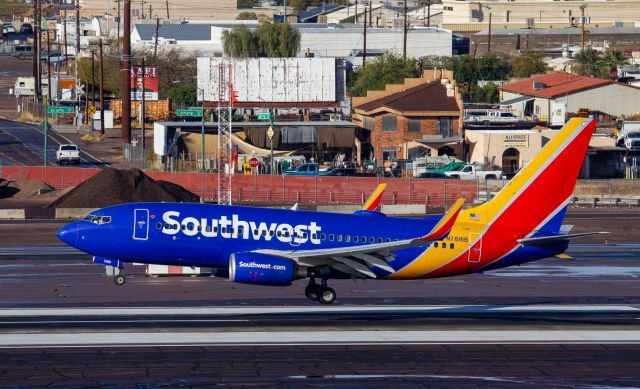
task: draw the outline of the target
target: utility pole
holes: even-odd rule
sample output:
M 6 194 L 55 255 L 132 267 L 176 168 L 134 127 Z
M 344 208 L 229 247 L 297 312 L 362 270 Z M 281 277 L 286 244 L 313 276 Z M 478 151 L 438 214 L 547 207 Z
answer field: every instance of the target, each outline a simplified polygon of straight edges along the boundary
M 145 86 L 146 70 L 145 59 L 143 56 L 142 61 L 142 89 L 140 109 L 140 119 L 141 131 L 142 149 L 145 150 Z
M 103 83 L 104 78 L 103 57 L 103 43 L 100 37 L 99 44 L 99 89 L 100 111 L 100 127 L 101 135 L 105 134 L 104 116 Z
M 80 52 L 80 16 L 79 11 L 80 7 L 79 2 L 81 0 L 76 0 L 76 38 L 75 63 L 75 90 L 76 112 L 76 124 L 79 129 L 80 125 L 80 121 L 78 120 L 80 107 L 79 80 L 78 68 L 78 64 Z
M 148 18 L 151 19 L 152 17 L 152 4 L 149 4 L 149 11 Z
M 404 0 L 403 10 L 404 12 L 403 33 L 403 59 L 406 60 L 407 56 L 407 0 Z
M 169 2 L 170 1 L 166 0 L 166 14 L 167 20 L 170 20 L 169 7 Z
M 159 18 L 156 18 L 155 40 L 154 45 L 154 53 L 153 60 L 154 64 L 156 64 L 157 52 L 158 45 L 159 31 Z
M 584 49 L 585 41 L 585 12 L 586 4 L 584 4 L 580 6 L 581 14 L 581 47 L 582 51 Z
M 64 62 L 66 68 L 68 65 L 68 59 L 67 38 L 67 11 L 68 10 L 64 9 L 64 17 L 63 30 L 64 38 L 63 36 L 64 44 Z
M 363 30 L 363 61 L 362 66 L 363 70 L 365 68 L 367 52 L 367 48 L 366 43 L 367 43 L 366 39 L 367 27 L 367 8 L 365 7 L 364 17 Z
M 49 30 L 48 27 L 46 31 L 47 33 L 47 40 L 46 38 L 47 46 L 47 72 L 48 88 L 47 93 L 48 91 L 47 98 L 47 105 L 50 105 L 51 95 L 51 58 L 50 39 Z
M 120 34 L 121 16 L 121 0 L 117 0 L 117 37 L 116 41 L 119 47 Z
M 431 14 L 430 12 L 431 0 L 428 0 L 427 5 L 427 27 L 430 27 L 430 20 Z
M 123 84 L 122 91 L 122 129 L 121 136 L 124 143 L 131 143 L 131 93 L 130 81 L 131 71 L 130 64 L 131 56 L 130 33 L 130 28 L 131 0 L 124 0 L 123 19 L 124 24 L 123 28 L 122 69 L 122 80 Z
M 489 20 L 488 39 L 488 51 L 490 54 L 491 50 L 491 44 L 492 26 L 492 14 L 490 10 L 489 15 Z
M 91 106 L 95 106 L 95 50 L 91 50 L 91 72 L 92 70 L 91 79 Z M 89 115 L 87 110 L 87 115 L 88 120 L 87 123 L 93 123 L 92 118 L 88 117 Z M 89 101 L 88 97 L 87 95 L 86 101 Z M 91 120 L 91 122 L 88 121 Z
M 143 19 L 145 18 L 144 11 L 144 0 L 141 0 L 140 5 L 141 6 L 140 13 L 140 18 Z
M 372 1 L 369 1 L 369 27 L 372 27 Z
M 39 5 L 39 0 L 34 0 L 34 29 L 33 50 L 32 69 L 32 73 L 34 80 L 34 101 L 37 106 L 40 98 L 39 73 L 39 63 L 40 59 L 39 50 L 38 28 L 39 24 L 39 17 L 38 13 Z

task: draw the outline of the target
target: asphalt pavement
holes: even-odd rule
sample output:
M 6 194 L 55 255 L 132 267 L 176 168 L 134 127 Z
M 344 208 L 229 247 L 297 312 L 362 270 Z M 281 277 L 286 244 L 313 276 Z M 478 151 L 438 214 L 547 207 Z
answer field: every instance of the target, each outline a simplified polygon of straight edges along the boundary
M 18 165 L 35 166 L 42 165 L 44 161 L 44 126 L 26 123 L 22 123 L 4 119 L 0 119 L 0 159 L 4 165 Z M 47 131 L 47 152 L 48 165 L 56 165 L 56 151 L 59 145 L 73 143 L 63 135 L 52 130 Z M 101 167 L 105 165 L 103 161 L 81 149 L 80 154 L 81 161 L 80 166 L 85 167 Z

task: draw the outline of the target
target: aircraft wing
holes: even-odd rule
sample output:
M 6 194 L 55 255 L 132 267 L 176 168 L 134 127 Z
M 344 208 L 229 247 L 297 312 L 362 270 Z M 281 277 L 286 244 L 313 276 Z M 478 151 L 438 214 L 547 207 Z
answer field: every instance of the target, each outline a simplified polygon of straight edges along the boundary
M 610 232 L 588 232 L 584 233 L 564 234 L 548 236 L 518 239 L 517 241 L 522 244 L 532 244 L 549 242 L 573 239 L 586 236 L 602 234 L 607 234 Z
M 258 253 L 288 258 L 302 266 L 322 266 L 327 265 L 337 270 L 356 277 L 363 277 L 376 278 L 375 273 L 371 271 L 371 267 L 376 267 L 394 273 L 394 269 L 387 264 L 394 259 L 393 251 L 418 246 L 422 246 L 445 237 L 449 234 L 462 207 L 465 199 L 461 197 L 427 234 L 413 238 L 394 241 L 355 246 L 300 250 L 282 250 L 264 249 L 253 251 Z

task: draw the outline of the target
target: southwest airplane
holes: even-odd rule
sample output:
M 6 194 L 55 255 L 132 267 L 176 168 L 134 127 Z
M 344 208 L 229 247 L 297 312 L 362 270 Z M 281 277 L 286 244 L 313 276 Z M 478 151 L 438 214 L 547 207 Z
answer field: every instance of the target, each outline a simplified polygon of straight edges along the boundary
M 94 256 L 94 262 L 117 268 L 114 283 L 124 285 L 123 263 L 131 262 L 217 268 L 217 275 L 227 276 L 233 282 L 263 285 L 287 286 L 297 279 L 310 278 L 304 293 L 309 299 L 330 305 L 336 298 L 336 292 L 327 285 L 327 280 L 343 278 L 391 279 L 395 280 L 446 277 L 486 271 L 520 264 L 552 256 L 562 256 L 572 238 L 591 234 L 567 234 L 572 227 L 561 225 L 595 125 L 594 119 L 574 118 L 489 202 L 462 211 L 464 199 L 459 199 L 445 215 L 422 218 L 388 217 L 376 211 L 385 185 L 379 187 L 360 210 L 351 215 L 305 211 L 189 203 L 133 203 L 106 207 L 60 229 L 57 236 L 64 242 Z

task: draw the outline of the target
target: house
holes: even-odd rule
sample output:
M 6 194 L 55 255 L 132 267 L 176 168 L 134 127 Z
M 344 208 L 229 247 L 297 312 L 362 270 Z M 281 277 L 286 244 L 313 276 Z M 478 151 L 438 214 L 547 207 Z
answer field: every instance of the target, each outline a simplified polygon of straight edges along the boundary
M 554 125 L 565 123 L 565 113 L 576 113 L 585 109 L 591 112 L 596 111 L 615 116 L 635 114 L 640 110 L 640 88 L 607 79 L 596 78 L 581 76 L 563 72 L 551 72 L 500 86 L 501 106 L 510 106 L 518 116 L 535 117 L 544 122 L 548 122 Z M 551 117 L 552 114 L 561 117 Z
M 369 91 L 366 97 L 353 97 L 352 102 L 353 107 L 352 122 L 361 128 L 370 131 L 371 147 L 376 160 L 382 162 L 409 158 L 411 147 L 417 144 L 428 150 L 430 156 L 449 155 L 462 159 L 464 155 L 462 140 L 462 101 L 452 72 L 447 70 L 428 70 L 423 73 L 422 78 L 406 79 L 403 84 L 388 85 L 384 91 Z

